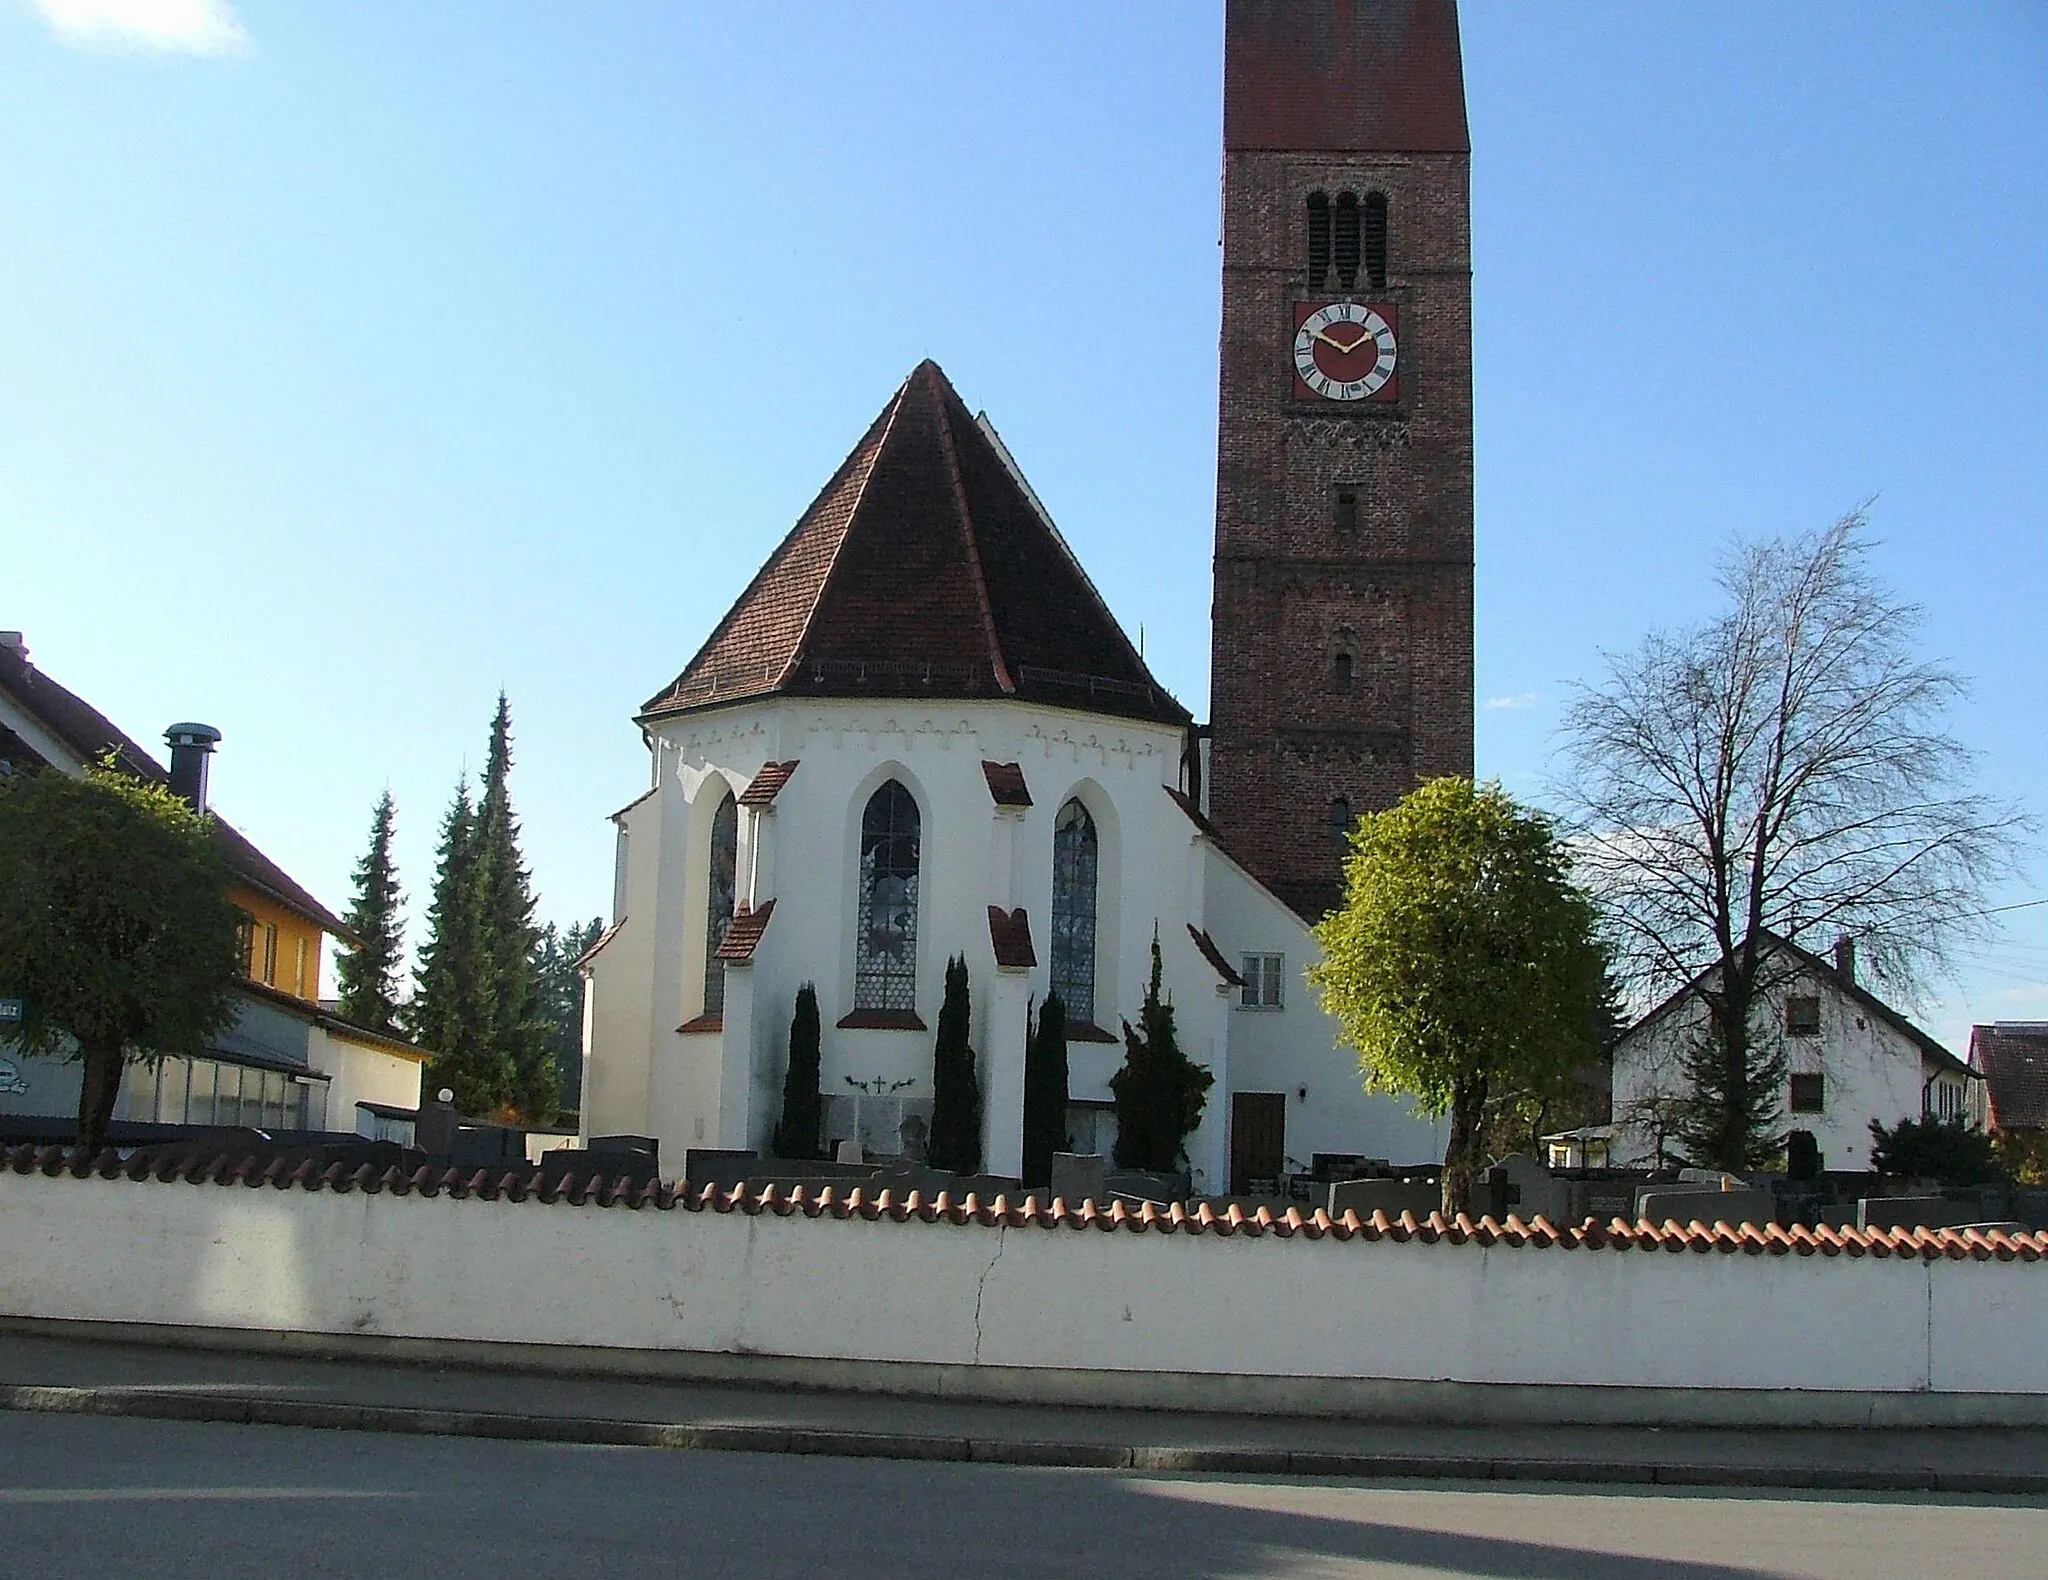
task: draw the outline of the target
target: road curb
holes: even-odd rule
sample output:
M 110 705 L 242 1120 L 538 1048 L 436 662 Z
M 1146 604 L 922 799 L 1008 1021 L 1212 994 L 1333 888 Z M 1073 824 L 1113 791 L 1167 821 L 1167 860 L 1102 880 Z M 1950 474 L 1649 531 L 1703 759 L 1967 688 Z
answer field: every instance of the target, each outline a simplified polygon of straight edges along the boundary
M 696 1423 L 374 1405 L 159 1388 L 0 1385 L 0 1409 L 31 1413 L 120 1417 L 712 1452 L 739 1452 L 1184 1473 L 1299 1476 L 1323 1479 L 1527 1482 L 2048 1496 L 2048 1474 L 1946 1471 L 1930 1467 L 1875 1468 L 1514 1458 L 1406 1453 L 1383 1454 L 1253 1447 L 1106 1444 L 714 1422 Z

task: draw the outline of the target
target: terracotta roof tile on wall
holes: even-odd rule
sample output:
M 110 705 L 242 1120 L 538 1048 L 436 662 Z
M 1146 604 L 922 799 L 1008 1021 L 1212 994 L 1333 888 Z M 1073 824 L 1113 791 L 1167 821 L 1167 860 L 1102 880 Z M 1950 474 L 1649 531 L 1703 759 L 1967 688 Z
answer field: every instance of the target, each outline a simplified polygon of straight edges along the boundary
M 1014 762 L 1000 763 L 984 760 L 982 766 L 987 784 L 993 801 L 998 807 L 1029 808 L 1034 804 L 1020 765 Z
M 1180 725 L 1190 716 L 1155 680 L 1075 561 L 934 362 L 913 371 L 832 480 L 677 679 L 645 704 L 643 719 L 768 694 L 837 697 L 1021 698 L 1075 709 Z
M 1008 912 L 996 904 L 987 907 L 990 934 L 997 967 L 1009 970 L 1027 970 L 1035 967 L 1037 963 L 1026 910 L 1020 907 Z
M 776 902 L 771 898 L 750 909 L 743 908 L 735 912 L 724 939 L 714 954 L 717 959 L 729 962 L 749 962 L 769 924 Z
M 738 804 L 747 807 L 770 806 L 798 768 L 799 760 L 793 759 L 785 762 L 769 761 L 762 766 L 738 798 Z
M 1322 1210 L 1198 1206 L 1054 1201 L 1043 1205 L 1034 1197 L 866 1189 L 694 1186 L 605 1177 L 540 1184 L 535 1170 L 477 1170 L 328 1165 L 241 1154 L 83 1152 L 25 1146 L 0 1151 L 0 1190 L 6 1174 L 236 1187 L 496 1200 L 639 1210 L 740 1213 L 750 1216 L 1026 1229 L 1256 1238 L 1465 1247 L 1627 1253 L 1821 1257 L 1919 1262 L 2038 1263 L 2048 1256 L 2048 1234 L 1976 1228 L 1845 1229 L 1614 1220 L 1559 1227 L 1540 1215 L 1533 1220 L 1374 1214 L 1332 1216 Z
M 1390 152 L 1469 152 L 1456 0 L 1229 0 L 1226 15 L 1225 149 Z
M 1986 1078 L 1990 1126 L 1995 1130 L 2048 1129 L 2048 1023 L 1998 1023 L 1972 1027 L 1970 1063 Z

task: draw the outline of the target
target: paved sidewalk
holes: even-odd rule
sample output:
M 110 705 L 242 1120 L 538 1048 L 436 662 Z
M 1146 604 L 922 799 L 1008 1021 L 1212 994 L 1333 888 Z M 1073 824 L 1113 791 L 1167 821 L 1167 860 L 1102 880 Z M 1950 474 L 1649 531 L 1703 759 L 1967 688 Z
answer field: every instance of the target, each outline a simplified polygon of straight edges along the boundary
M 62 1338 L 0 1330 L 0 1407 L 18 1410 L 693 1449 L 1198 1472 L 1363 1478 L 1421 1478 L 1989 1493 L 2048 1497 L 2048 1428 L 1769 1430 L 1618 1427 L 1457 1427 L 949 1402 L 776 1389 L 567 1377 L 411 1365 L 315 1360 Z

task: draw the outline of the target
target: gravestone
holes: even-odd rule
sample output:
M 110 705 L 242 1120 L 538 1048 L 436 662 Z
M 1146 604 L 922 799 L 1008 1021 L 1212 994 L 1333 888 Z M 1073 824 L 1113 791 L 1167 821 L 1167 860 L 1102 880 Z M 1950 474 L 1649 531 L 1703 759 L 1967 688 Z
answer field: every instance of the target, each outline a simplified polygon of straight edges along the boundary
M 1070 1206 L 1089 1200 L 1106 1201 L 1106 1160 L 1099 1154 L 1075 1154 L 1056 1152 L 1053 1157 L 1049 1189 L 1054 1199 L 1063 1200 Z
M 1686 1226 L 1697 1220 L 1709 1224 L 1768 1226 L 1776 1222 L 1776 1198 L 1767 1190 L 1749 1188 L 1724 1190 L 1701 1186 L 1685 1187 L 1661 1186 L 1641 1190 L 1637 1193 L 1636 1218 L 1660 1226 L 1672 1219 Z
M 1330 1186 L 1327 1211 L 1333 1219 L 1340 1219 L 1347 1210 L 1356 1213 L 1361 1220 L 1368 1220 L 1375 1210 L 1386 1212 L 1390 1219 L 1398 1219 L 1404 1211 L 1411 1212 L 1420 1220 L 1442 1208 L 1442 1188 L 1440 1182 L 1377 1179 L 1334 1183 Z

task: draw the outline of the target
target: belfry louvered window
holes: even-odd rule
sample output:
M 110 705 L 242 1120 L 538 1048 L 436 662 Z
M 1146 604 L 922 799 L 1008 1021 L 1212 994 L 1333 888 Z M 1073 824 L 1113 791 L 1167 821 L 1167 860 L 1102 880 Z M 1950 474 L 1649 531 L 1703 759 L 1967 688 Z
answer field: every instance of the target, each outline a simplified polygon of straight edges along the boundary
M 1388 208 L 1387 198 L 1383 193 L 1375 191 L 1365 197 L 1362 213 L 1362 234 L 1364 268 L 1369 287 L 1374 290 L 1384 289 L 1387 282 Z
M 1329 199 L 1323 192 L 1310 193 L 1306 203 L 1307 243 L 1307 283 L 1312 290 L 1319 290 L 1326 284 L 1331 260 L 1331 216 Z
M 1335 206 L 1333 234 L 1333 252 L 1336 274 L 1341 285 L 1348 290 L 1354 287 L 1358 276 L 1361 254 L 1360 207 L 1354 194 L 1347 192 L 1339 195 Z
M 1062 809 L 1055 824 L 1051 929 L 1051 987 L 1059 996 L 1069 1021 L 1094 1023 L 1099 845 L 1095 822 L 1079 800 L 1069 800 Z
M 703 1010 L 705 1016 L 722 1016 L 726 969 L 716 954 L 729 932 L 736 908 L 737 878 L 737 803 L 728 790 L 713 818 L 708 861 Z
M 864 811 L 861 839 L 855 997 L 855 1010 L 914 1012 L 920 854 L 920 817 L 916 801 L 901 783 L 892 779 L 875 791 Z

